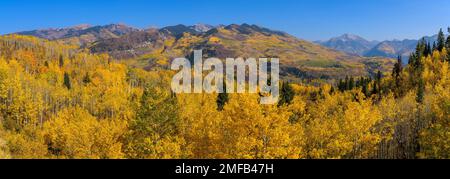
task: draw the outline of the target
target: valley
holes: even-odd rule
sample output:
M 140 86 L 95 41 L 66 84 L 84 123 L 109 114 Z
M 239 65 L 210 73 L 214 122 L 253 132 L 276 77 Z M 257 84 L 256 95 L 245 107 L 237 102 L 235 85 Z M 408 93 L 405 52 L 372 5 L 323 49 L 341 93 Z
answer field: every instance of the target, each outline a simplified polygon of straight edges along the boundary
M 283 79 L 297 81 L 317 79 L 329 81 L 335 79 L 341 79 L 347 76 L 372 76 L 379 71 L 387 72 L 393 67 L 395 60 L 383 57 L 363 57 L 334 50 L 300 39 L 286 33 L 254 25 L 244 24 L 239 25 L 235 24 L 224 26 L 213 26 L 200 24 L 191 26 L 179 25 L 166 27 L 159 29 L 138 29 L 122 25 L 90 26 L 78 26 L 71 28 L 40 30 L 17 33 L 24 35 L 30 35 L 71 45 L 77 45 L 97 54 L 107 53 L 112 57 L 131 66 L 148 70 L 157 69 L 167 69 L 172 59 L 180 57 L 189 57 L 195 49 L 202 49 L 205 53 L 205 57 L 230 58 L 240 57 L 245 58 L 276 57 L 280 59 Z

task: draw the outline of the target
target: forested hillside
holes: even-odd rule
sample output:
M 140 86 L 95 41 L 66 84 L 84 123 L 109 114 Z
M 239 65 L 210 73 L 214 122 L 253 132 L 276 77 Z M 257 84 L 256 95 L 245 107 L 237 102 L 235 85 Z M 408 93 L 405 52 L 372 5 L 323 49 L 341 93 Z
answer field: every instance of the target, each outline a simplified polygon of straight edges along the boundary
M 89 158 L 100 159 L 123 158 L 240 158 L 250 159 L 323 158 L 450 158 L 450 77 L 449 66 L 450 39 L 439 38 L 436 48 L 429 48 L 426 42 L 419 43 L 407 66 L 402 66 L 401 58 L 393 69 L 372 77 L 366 74 L 342 78 L 339 83 L 315 86 L 299 83 L 283 83 L 280 103 L 275 105 L 259 105 L 259 94 L 190 94 L 174 95 L 170 90 L 170 80 L 175 72 L 157 68 L 147 71 L 117 60 L 105 54 L 92 54 L 90 50 L 28 36 L 11 35 L 0 37 L 0 158 Z M 230 47 L 234 44 L 226 40 L 234 30 L 224 30 L 220 35 L 210 37 L 206 45 L 213 46 L 217 43 Z M 255 34 L 262 40 L 289 40 Z M 288 54 L 295 54 L 297 49 L 292 49 Z M 257 43 L 248 38 L 247 44 Z M 167 44 L 172 41 L 161 41 Z
M 202 49 L 205 57 L 217 57 L 222 59 L 239 57 L 250 58 L 278 57 L 281 61 L 282 77 L 287 80 L 296 81 L 319 79 L 331 82 L 335 79 L 347 76 L 374 76 L 378 70 L 385 72 L 390 71 L 395 62 L 393 59 L 376 57 L 367 58 L 349 54 L 326 48 L 316 44 L 295 37 L 284 32 L 278 31 L 255 25 L 243 24 L 236 24 L 216 26 L 203 25 L 199 24 L 192 26 L 179 25 L 142 30 L 118 24 L 91 27 L 83 25 L 69 28 L 38 30 L 16 33 L 22 35 L 30 35 L 66 44 L 79 45 L 88 49 L 95 54 L 107 53 L 115 59 L 121 60 L 129 66 L 151 70 L 158 68 L 168 69 L 172 59 L 180 57 L 188 57 L 192 54 L 193 50 Z

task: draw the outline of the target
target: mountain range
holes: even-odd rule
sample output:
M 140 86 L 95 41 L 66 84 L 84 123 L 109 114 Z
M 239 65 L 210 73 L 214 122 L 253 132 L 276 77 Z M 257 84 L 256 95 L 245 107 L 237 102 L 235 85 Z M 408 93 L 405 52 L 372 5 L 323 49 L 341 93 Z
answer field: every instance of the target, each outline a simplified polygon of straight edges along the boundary
M 348 53 L 366 57 L 378 57 L 395 58 L 400 54 L 403 58 L 405 63 L 409 56 L 415 49 L 420 39 L 414 40 L 407 39 L 403 40 L 388 40 L 380 42 L 376 41 L 369 41 L 359 36 L 350 34 L 344 34 L 344 35 L 337 37 L 331 39 L 326 41 L 316 41 L 315 43 L 325 46 L 329 48 L 337 50 Z M 437 35 L 432 36 L 428 36 L 422 37 L 427 41 L 432 43 L 437 41 Z
M 191 57 L 192 50 L 203 49 L 205 57 L 216 57 L 222 59 L 231 57 L 235 58 L 240 57 L 246 58 L 275 57 L 280 58 L 281 75 L 286 79 L 294 80 L 303 79 L 338 79 L 347 76 L 362 76 L 373 75 L 379 70 L 387 72 L 391 70 L 395 61 L 391 59 L 375 57 L 364 57 L 335 50 L 297 38 L 284 32 L 273 30 L 255 25 L 245 24 L 237 24 L 214 26 L 199 24 L 191 26 L 178 25 L 159 28 L 139 29 L 119 24 L 101 26 L 92 26 L 84 25 L 59 29 L 36 30 L 16 33 L 23 35 L 29 35 L 54 41 L 76 45 L 89 50 L 93 53 L 107 53 L 116 59 L 119 59 L 132 66 L 151 70 L 157 68 L 168 68 L 171 59 L 182 57 Z M 358 39 L 353 36 L 347 35 L 348 40 Z
M 365 53 L 376 46 L 376 45 L 380 43 L 381 42 L 375 41 L 369 41 L 359 36 L 351 34 L 344 34 L 344 35 L 337 37 L 332 38 L 326 41 L 316 41 L 316 44 L 317 43 L 330 48 L 348 53 L 357 55 L 364 56 Z

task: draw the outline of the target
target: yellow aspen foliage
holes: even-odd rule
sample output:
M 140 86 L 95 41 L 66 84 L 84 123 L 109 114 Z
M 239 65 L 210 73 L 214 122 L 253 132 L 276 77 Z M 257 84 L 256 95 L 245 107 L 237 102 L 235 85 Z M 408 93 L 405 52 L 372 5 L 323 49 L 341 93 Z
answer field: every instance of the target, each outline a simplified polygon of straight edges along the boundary
M 121 158 L 125 156 L 122 152 L 122 145 L 119 139 L 125 133 L 126 125 L 123 121 L 109 120 L 98 120 L 87 112 L 87 111 L 80 108 L 71 108 L 62 111 L 54 118 L 44 124 L 42 131 L 42 135 L 49 150 L 49 156 L 57 158 L 92 158 L 94 159 Z
M 186 142 L 186 146 L 185 155 L 189 155 L 190 157 L 199 159 L 204 158 L 216 158 L 221 156 L 219 154 L 222 149 L 220 145 L 220 138 L 221 133 L 220 128 L 222 117 L 221 113 L 217 109 L 216 98 L 218 94 L 182 94 L 178 96 L 178 100 L 180 111 L 180 131 Z M 190 150 L 190 153 L 186 152 Z
M 209 42 L 213 44 L 217 44 L 221 42 L 220 38 L 216 37 L 211 37 L 209 40 Z
M 191 45 L 205 42 L 220 43 L 235 49 L 239 49 L 228 38 L 238 35 L 235 31 L 219 28 L 222 36 L 207 39 L 188 33 L 178 39 L 170 38 L 160 43 L 167 47 L 177 46 L 172 52 L 167 52 L 163 46 L 137 60 L 117 62 L 106 54 L 91 54 L 88 50 L 58 42 L 45 40 L 33 37 L 14 35 L 0 36 L 0 158 L 81 158 L 106 159 L 110 158 L 167 159 L 177 158 L 220 159 L 263 159 L 310 158 L 314 159 L 357 158 L 407 159 L 418 158 L 450 158 L 450 152 L 450 113 L 450 78 L 448 56 L 446 49 L 411 59 L 411 63 L 393 75 L 386 74 L 379 80 L 354 81 L 353 90 L 340 90 L 323 80 L 313 79 L 291 85 L 293 94 L 289 94 L 290 103 L 275 105 L 261 105 L 259 94 L 229 94 L 225 100 L 217 94 L 173 94 L 170 89 L 170 83 L 175 72 L 166 69 L 170 58 L 189 54 Z M 268 43 L 275 48 L 283 45 L 279 39 L 256 34 L 252 40 L 246 41 L 258 49 Z M 70 81 L 70 88 L 64 85 Z
M 252 94 L 237 94 L 232 96 L 229 102 L 225 107 L 223 113 L 223 123 L 220 130 L 222 134 L 220 139 L 222 148 L 220 158 L 246 158 L 250 159 L 273 158 L 300 158 L 301 154 L 301 146 L 295 145 L 290 145 L 292 141 L 297 141 L 293 135 L 296 134 L 296 128 L 292 126 L 289 120 L 290 113 L 284 110 L 277 109 L 276 106 L 267 106 L 263 107 L 259 104 L 258 95 Z
M 10 153 L 10 158 L 21 159 L 33 159 L 48 158 L 48 151 L 41 134 L 37 131 L 30 127 L 26 127 L 20 132 L 9 132 L 6 134 L 4 139 L 6 140 L 7 148 Z
M 380 136 L 375 130 L 375 126 L 381 119 L 381 115 L 378 109 L 372 105 L 370 101 L 364 101 L 358 102 L 350 101 L 348 97 L 337 95 L 325 98 L 323 101 L 318 102 L 317 106 L 312 107 L 310 113 L 311 115 L 305 126 L 305 134 L 307 139 L 306 146 L 308 154 L 308 158 L 367 158 L 371 152 L 375 150 L 375 144 L 380 141 Z M 357 96 L 363 96 L 362 93 Z
M 8 159 L 12 156 L 10 156 L 8 147 L 6 141 L 4 140 L 5 132 L 1 123 L 0 124 L 0 159 Z
M 441 71 L 441 79 L 438 84 L 434 86 L 434 92 L 426 95 L 424 103 L 425 110 L 427 110 L 425 118 L 425 128 L 421 130 L 420 135 L 420 142 L 421 150 L 418 154 L 418 157 L 423 158 L 427 158 L 446 159 L 450 158 L 450 89 L 449 91 L 450 83 L 450 74 L 448 70 L 448 62 L 444 62 Z

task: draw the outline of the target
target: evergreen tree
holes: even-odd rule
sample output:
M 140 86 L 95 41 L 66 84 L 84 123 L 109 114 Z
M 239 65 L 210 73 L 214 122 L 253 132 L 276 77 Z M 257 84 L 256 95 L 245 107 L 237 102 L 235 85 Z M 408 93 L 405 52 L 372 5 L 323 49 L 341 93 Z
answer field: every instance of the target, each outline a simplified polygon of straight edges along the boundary
M 334 86 L 331 86 L 331 88 L 329 94 L 331 95 L 335 93 L 335 89 Z
M 420 78 L 419 81 L 418 85 L 417 94 L 416 100 L 418 103 L 422 103 L 424 99 L 425 88 L 425 84 L 423 78 Z
M 348 87 L 349 85 L 348 90 L 353 90 L 355 86 L 355 82 L 353 77 L 350 77 L 350 79 L 348 85 Z
M 426 57 L 431 56 L 432 52 L 432 48 L 431 47 L 430 42 L 428 42 L 425 49 L 425 55 Z
M 408 61 L 408 65 L 412 67 L 415 67 L 416 62 L 417 58 L 416 53 L 411 53 Z
M 378 84 L 380 84 L 381 83 L 382 75 L 381 71 L 378 71 L 377 74 L 377 78 L 376 79 Z
M 379 93 L 379 89 L 377 83 L 374 83 L 371 93 L 371 95 L 375 95 Z
M 295 95 L 295 94 L 291 86 L 288 82 L 283 82 L 280 93 L 280 99 L 278 105 L 279 106 L 281 106 L 285 104 L 291 104 L 291 102 L 293 99 Z
M 447 56 L 447 61 L 449 61 L 450 63 L 450 26 L 448 29 L 449 34 L 446 41 L 446 46 L 448 55 Z
M 228 96 L 225 80 L 223 86 L 224 89 L 223 93 L 219 93 L 217 99 L 217 106 L 219 111 L 222 111 L 224 108 L 226 104 L 227 102 L 228 104 L 229 98 L 229 94 Z
M 401 79 L 401 74 L 403 69 L 402 68 L 402 58 L 399 54 L 397 61 L 397 62 L 394 66 L 392 77 L 394 78 L 396 86 L 396 88 L 399 88 L 400 87 Z
M 450 26 L 448 29 L 449 36 L 448 34 L 446 42 L 446 47 L 449 53 L 450 51 Z
M 371 96 L 370 95 L 368 89 L 368 85 L 365 81 L 362 86 L 362 93 L 367 97 Z
M 64 67 L 64 59 L 63 55 L 60 55 L 59 60 L 59 66 L 60 68 Z
M 89 74 L 87 71 L 85 75 L 83 78 L 83 83 L 87 84 L 91 83 L 91 79 Z
M 340 79 L 338 85 L 338 90 L 342 92 L 344 92 L 346 89 L 346 85 L 344 81 L 345 80 Z
M 382 89 L 381 81 L 382 79 L 382 75 L 381 71 L 378 71 L 376 79 L 376 83 L 375 87 L 377 87 L 376 91 L 375 89 L 376 93 L 377 94 L 381 95 Z
M 438 34 L 437 45 L 437 50 L 442 51 L 444 49 L 445 45 L 445 36 L 442 30 L 441 28 Z
M 68 89 L 70 90 L 72 87 L 72 86 L 69 74 L 66 72 L 64 74 L 64 86 Z
M 350 89 L 349 77 L 347 75 L 344 82 L 345 86 L 345 90 L 343 91 L 348 90 Z

